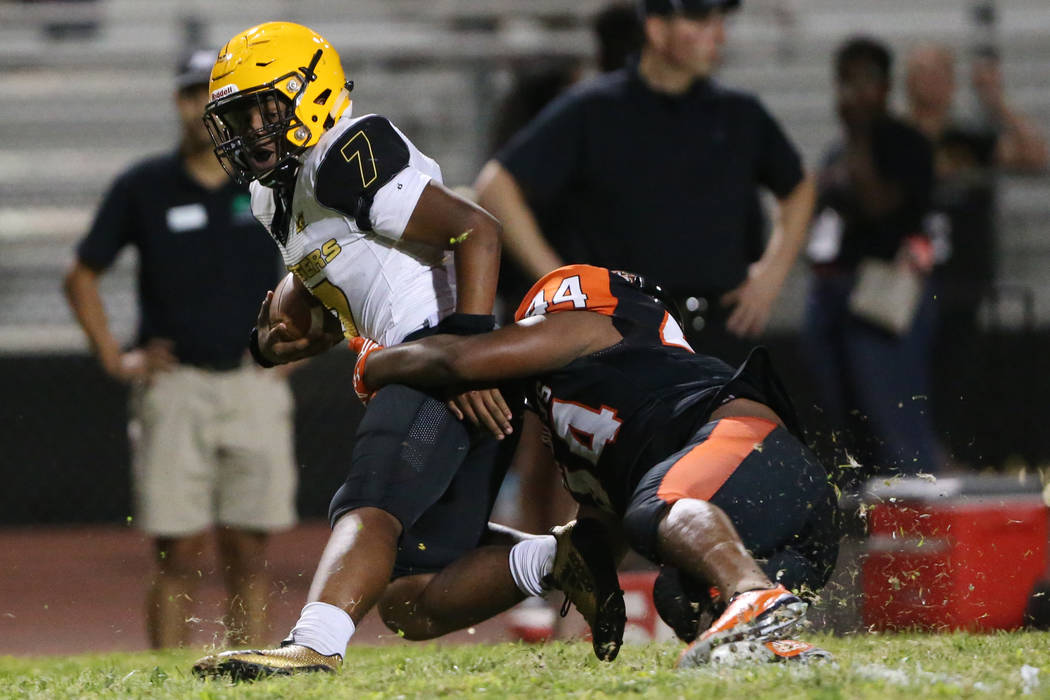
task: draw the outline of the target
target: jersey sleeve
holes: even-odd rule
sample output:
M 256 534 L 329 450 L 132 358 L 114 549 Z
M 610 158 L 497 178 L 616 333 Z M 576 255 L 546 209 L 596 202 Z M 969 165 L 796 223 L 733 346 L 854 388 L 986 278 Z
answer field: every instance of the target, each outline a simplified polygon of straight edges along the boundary
M 372 231 L 393 238 L 401 236 L 424 188 L 430 180 L 430 176 L 411 166 L 412 147 L 387 119 L 379 116 L 368 116 L 345 131 L 327 151 L 318 167 L 315 191 L 318 203 L 353 218 L 361 231 Z
M 379 190 L 374 198 L 370 213 L 370 221 L 373 232 L 395 239 L 401 237 L 425 188 L 432 178 L 425 173 L 413 167 L 407 167 Z
M 578 93 L 571 91 L 557 98 L 523 129 L 517 133 L 494 157 L 514 178 L 532 206 L 546 206 L 561 194 L 580 170 L 586 133 L 586 104 Z
M 276 210 L 273 195 L 273 191 L 269 188 L 262 185 L 257 181 L 253 181 L 249 186 L 251 209 L 253 215 L 258 222 L 265 227 L 267 231 L 272 233 L 272 223 Z
M 80 262 L 93 269 L 100 270 L 106 269 L 115 260 L 121 249 L 134 238 L 134 200 L 129 175 L 125 174 L 113 182 L 97 212 L 89 231 L 76 247 L 76 255 Z
M 791 193 L 804 177 L 801 156 L 779 124 L 757 99 L 754 106 L 758 110 L 759 128 L 758 179 L 761 184 L 770 189 L 779 199 Z
M 608 269 L 587 265 L 569 265 L 557 269 L 549 273 L 539 280 L 525 296 L 515 314 L 515 322 L 521 321 L 526 318 L 563 311 L 584 310 L 613 316 L 619 302 L 612 292 Z

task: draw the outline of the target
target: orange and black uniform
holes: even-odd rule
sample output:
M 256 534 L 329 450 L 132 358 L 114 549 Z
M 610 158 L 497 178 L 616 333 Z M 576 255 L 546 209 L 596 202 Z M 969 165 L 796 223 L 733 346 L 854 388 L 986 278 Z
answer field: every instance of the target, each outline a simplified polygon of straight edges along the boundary
M 782 579 L 789 585 L 823 586 L 834 560 L 838 538 L 834 523 L 834 503 L 826 472 L 803 443 L 791 403 L 770 366 L 765 349 L 757 348 L 737 370 L 717 358 L 692 352 L 673 313 L 656 296 L 646 281 L 638 276 L 585 265 L 571 265 L 551 272 L 534 285 L 517 311 L 516 318 L 583 309 L 609 316 L 624 339 L 620 343 L 535 378 L 529 401 L 551 434 L 553 452 L 562 469 L 565 483 L 578 501 L 602 508 L 622 519 L 631 546 L 656 562 L 656 527 L 669 506 L 683 497 L 711 501 L 727 512 L 748 548 L 776 572 L 787 569 Z M 787 428 L 759 418 L 726 418 L 710 422 L 710 414 L 723 403 L 742 397 L 768 405 L 779 415 Z

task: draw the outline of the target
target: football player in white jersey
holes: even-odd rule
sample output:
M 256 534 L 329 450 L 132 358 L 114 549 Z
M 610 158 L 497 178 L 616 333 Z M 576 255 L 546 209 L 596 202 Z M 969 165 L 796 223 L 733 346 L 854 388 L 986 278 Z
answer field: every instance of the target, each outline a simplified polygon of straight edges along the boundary
M 350 89 L 337 53 L 325 39 L 305 26 L 273 21 L 236 34 L 219 53 L 211 77 L 211 100 L 204 115 L 222 164 L 237 181 L 251 183 L 253 212 L 278 244 L 288 268 L 342 323 L 343 335 L 323 332 L 293 340 L 284 323 L 269 327 L 269 292 L 251 335 L 252 354 L 267 367 L 323 352 L 345 337 L 360 335 L 391 345 L 437 332 L 469 334 L 491 330 L 499 257 L 499 223 L 485 211 L 442 186 L 440 169 L 383 116 L 351 114 Z M 359 621 L 377 603 L 387 625 L 411 638 L 430 638 L 478 622 L 552 586 L 562 588 L 595 628 L 595 650 L 608 659 L 615 655 L 623 632 L 623 604 L 609 557 L 578 530 L 561 530 L 559 538 L 500 531 L 500 545 L 478 548 L 494 541 L 488 517 L 516 440 L 513 415 L 498 390 L 470 392 L 445 403 L 409 387 L 391 386 L 374 395 L 359 426 L 347 480 L 332 500 L 329 514 L 333 529 L 298 623 L 279 649 L 224 652 L 201 659 L 194 668 L 198 674 L 250 679 L 265 675 L 337 669 Z M 602 578 L 589 592 L 567 582 Z M 488 429 L 469 429 L 460 419 L 465 417 Z M 487 579 L 515 585 L 486 589 Z

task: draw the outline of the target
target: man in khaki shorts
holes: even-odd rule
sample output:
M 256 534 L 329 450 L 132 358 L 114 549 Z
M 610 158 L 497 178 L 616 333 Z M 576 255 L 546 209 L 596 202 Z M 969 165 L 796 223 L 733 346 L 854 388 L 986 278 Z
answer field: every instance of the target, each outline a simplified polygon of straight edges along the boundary
M 214 527 L 229 603 L 226 623 L 232 642 L 265 642 L 268 575 L 264 567 L 268 533 L 293 525 L 296 480 L 292 430 L 293 401 L 283 372 L 259 370 L 247 356 L 243 329 L 252 327 L 260 301 L 279 279 L 279 260 L 251 213 L 248 191 L 232 183 L 215 158 L 202 118 L 215 51 L 196 51 L 179 64 L 175 97 L 182 137 L 177 151 L 143 160 L 118 177 L 105 197 L 65 279 L 68 299 L 106 373 L 131 385 L 130 427 L 136 526 L 154 538 L 157 568 L 149 589 L 147 625 L 153 647 L 186 645 L 193 629 L 187 624 L 200 572 L 212 569 L 202 558 L 208 534 Z M 138 252 L 140 328 L 132 350 L 124 351 L 110 331 L 99 290 L 99 278 L 127 244 Z
M 257 532 L 286 528 L 294 522 L 295 471 L 291 468 L 293 455 L 290 425 L 293 413 L 292 397 L 283 375 L 247 364 L 225 372 L 180 364 L 152 376 L 148 383 L 136 383 L 132 389 L 130 434 L 133 454 L 134 492 L 138 527 L 151 534 L 180 536 L 201 532 L 216 524 Z

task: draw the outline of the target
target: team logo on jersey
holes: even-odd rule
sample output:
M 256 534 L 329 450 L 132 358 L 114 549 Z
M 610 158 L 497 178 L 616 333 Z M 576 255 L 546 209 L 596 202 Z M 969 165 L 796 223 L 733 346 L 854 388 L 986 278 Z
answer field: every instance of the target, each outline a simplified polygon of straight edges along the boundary
M 341 247 L 334 238 L 328 240 L 318 249 L 312 250 L 296 263 L 288 267 L 289 271 L 294 272 L 301 280 L 308 280 L 312 278 L 331 262 L 341 251 Z

